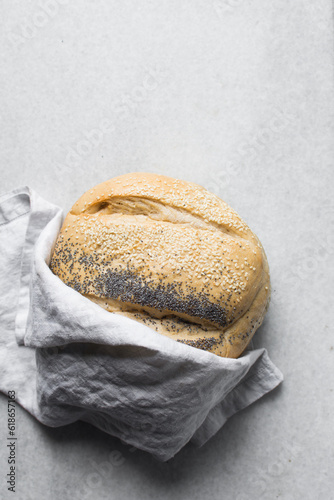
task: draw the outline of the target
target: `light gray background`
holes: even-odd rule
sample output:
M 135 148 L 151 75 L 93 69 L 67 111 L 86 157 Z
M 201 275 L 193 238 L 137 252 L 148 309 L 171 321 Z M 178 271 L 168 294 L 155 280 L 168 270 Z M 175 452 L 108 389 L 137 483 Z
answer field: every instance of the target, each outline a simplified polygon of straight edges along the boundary
M 334 354 L 332 294 L 334 246 L 333 155 L 333 34 L 331 0 L 96 0 L 52 0 L 36 1 L 0 0 L 0 90 L 1 127 L 0 142 L 1 193 L 25 184 L 67 211 L 80 195 L 91 186 L 119 174 L 132 171 L 158 172 L 199 183 L 218 194 L 240 213 L 259 236 L 267 252 L 271 270 L 273 291 L 270 309 L 264 323 L 254 339 L 254 345 L 267 347 L 271 358 L 286 376 L 282 386 L 233 418 L 200 450 L 188 444 L 172 461 L 164 464 L 83 423 L 57 429 L 46 428 L 17 406 L 18 464 L 17 494 L 7 494 L 5 484 L 7 450 L 0 444 L 0 496 L 25 500 L 70 498 L 75 499 L 225 499 L 248 500 L 259 499 L 333 499 L 333 368 Z M 0 395 L 0 442 L 6 437 L 7 399 Z

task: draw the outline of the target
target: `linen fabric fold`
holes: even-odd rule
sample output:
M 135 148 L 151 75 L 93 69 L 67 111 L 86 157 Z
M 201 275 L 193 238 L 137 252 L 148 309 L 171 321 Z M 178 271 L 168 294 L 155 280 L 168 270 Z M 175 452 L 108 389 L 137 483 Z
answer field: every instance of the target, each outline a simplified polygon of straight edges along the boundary
M 0 318 L 0 390 L 5 393 L 15 389 L 18 403 L 45 425 L 56 427 L 80 420 L 88 422 L 131 445 L 148 452 L 163 461 L 170 459 L 190 440 L 200 447 L 221 428 L 229 417 L 252 403 L 281 383 L 284 377 L 271 361 L 265 349 L 249 350 L 238 359 L 223 358 L 172 340 L 133 320 L 107 311 L 64 284 L 49 268 L 50 259 L 63 219 L 62 210 L 46 201 L 28 187 L 22 187 L 0 197 Z

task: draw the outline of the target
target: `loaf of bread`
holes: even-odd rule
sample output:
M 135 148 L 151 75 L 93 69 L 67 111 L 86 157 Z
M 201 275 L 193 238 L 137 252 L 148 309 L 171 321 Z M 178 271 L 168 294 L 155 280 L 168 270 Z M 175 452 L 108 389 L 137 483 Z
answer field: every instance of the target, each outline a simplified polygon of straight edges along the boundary
M 245 349 L 263 320 L 270 299 L 270 284 L 268 264 L 262 245 L 243 220 L 225 202 L 199 185 L 168 177 L 149 173 L 133 173 L 120 176 L 98 185 L 84 194 L 74 205 L 65 219 L 54 249 L 50 265 L 52 271 L 67 285 L 112 313 L 120 314 L 144 324 L 158 332 L 180 342 L 226 357 L 238 358 Z

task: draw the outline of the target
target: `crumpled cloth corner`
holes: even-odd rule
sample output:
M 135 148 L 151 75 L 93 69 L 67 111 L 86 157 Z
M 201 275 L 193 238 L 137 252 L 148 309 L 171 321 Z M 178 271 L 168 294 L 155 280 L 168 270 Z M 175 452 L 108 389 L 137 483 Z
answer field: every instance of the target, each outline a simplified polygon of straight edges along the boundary
M 133 446 L 146 451 L 162 461 L 170 460 L 189 440 L 200 447 L 211 438 L 230 417 L 279 385 L 283 379 L 282 373 L 271 361 L 265 349 L 250 350 L 238 359 L 221 358 L 213 354 L 174 341 L 131 319 L 106 311 L 67 286 L 49 270 L 49 264 L 55 242 L 63 220 L 62 209 L 48 202 L 28 187 L 21 187 L 0 197 L 0 390 L 5 393 L 15 389 L 17 402 L 43 424 L 56 427 L 80 420 L 87 422 Z

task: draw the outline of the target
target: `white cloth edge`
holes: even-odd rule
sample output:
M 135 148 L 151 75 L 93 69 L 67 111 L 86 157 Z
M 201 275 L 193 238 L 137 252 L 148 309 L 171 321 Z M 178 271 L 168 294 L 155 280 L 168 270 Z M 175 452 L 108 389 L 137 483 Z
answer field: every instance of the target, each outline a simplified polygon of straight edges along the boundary
M 244 373 L 236 386 L 232 386 L 222 400 L 212 407 L 197 430 L 189 440 L 200 447 L 219 430 L 229 417 L 258 399 L 281 383 L 283 377 L 280 371 L 271 362 L 265 349 L 259 349 L 251 352 L 251 357 L 257 356 L 255 365 L 249 364 L 246 373 Z M 15 334 L 18 345 L 24 345 L 32 347 L 38 347 L 32 345 L 26 332 L 27 320 L 31 304 L 30 299 L 30 273 L 34 250 L 40 244 L 39 236 L 42 229 L 49 224 L 57 225 L 59 231 L 62 220 L 62 212 L 60 208 L 46 202 L 32 190 L 25 186 L 0 197 L 0 204 L 17 195 L 26 194 L 30 199 L 30 213 L 27 227 L 25 243 L 22 253 L 21 264 L 21 285 L 18 300 L 17 315 L 15 321 Z M 142 324 L 148 337 L 148 345 L 157 334 Z M 167 350 L 176 342 L 171 339 L 164 337 Z M 48 272 L 52 274 L 45 262 L 40 267 L 39 272 Z M 87 300 L 91 306 L 100 309 L 97 305 L 92 303 L 73 290 L 75 294 L 79 295 L 81 300 Z M 267 376 L 265 385 L 261 387 L 261 373 Z M 212 354 L 201 350 L 201 355 L 218 358 Z M 19 210 L 16 216 L 26 215 L 28 211 Z M 196 349 L 182 344 L 182 348 L 189 351 Z M 33 410 L 27 408 L 34 416 L 40 420 Z M 51 275 L 53 279 L 58 279 L 55 275 Z M 248 397 L 245 402 L 245 393 Z M 50 257 L 44 253 L 45 258 Z M 231 360 L 224 359 L 227 363 Z

